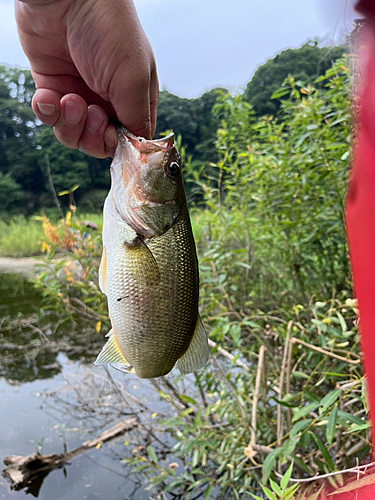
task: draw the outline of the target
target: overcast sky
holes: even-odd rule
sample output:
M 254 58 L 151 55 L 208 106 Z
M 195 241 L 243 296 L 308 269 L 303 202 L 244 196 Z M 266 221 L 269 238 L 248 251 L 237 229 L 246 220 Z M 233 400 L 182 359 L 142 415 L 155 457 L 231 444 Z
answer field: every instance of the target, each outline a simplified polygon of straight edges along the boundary
M 141 22 L 154 50 L 157 62 L 161 89 L 165 87 L 170 91 L 184 97 L 200 96 L 204 91 L 217 86 L 223 86 L 232 90 L 244 88 L 257 67 L 283 49 L 299 46 L 309 39 L 319 37 L 328 42 L 345 32 L 349 24 L 355 16 L 353 8 L 354 0 L 337 0 L 134 0 Z M 0 0 L 0 63 L 19 66 L 25 68 L 29 66 L 19 43 L 15 24 L 13 0 Z

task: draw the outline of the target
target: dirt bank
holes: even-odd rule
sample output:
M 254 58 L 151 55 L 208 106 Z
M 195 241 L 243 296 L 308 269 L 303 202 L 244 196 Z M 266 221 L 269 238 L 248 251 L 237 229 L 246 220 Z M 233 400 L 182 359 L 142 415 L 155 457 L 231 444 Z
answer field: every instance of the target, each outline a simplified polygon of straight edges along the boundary
M 38 258 L 26 257 L 22 258 L 0 257 L 0 272 L 4 273 L 7 272 L 15 273 L 19 273 L 25 276 L 30 277 L 36 274 L 38 270 L 36 266 L 38 263 Z

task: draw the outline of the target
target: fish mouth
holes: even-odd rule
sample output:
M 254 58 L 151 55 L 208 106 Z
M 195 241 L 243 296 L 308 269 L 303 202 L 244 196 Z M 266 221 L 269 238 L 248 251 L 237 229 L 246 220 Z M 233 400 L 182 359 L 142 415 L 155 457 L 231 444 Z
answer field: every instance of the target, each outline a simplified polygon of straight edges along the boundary
M 113 164 L 121 164 L 121 172 L 125 188 L 129 185 L 133 177 L 140 171 L 142 164 L 149 163 L 148 155 L 154 154 L 162 159 L 165 153 L 173 147 L 174 143 L 174 135 L 172 132 L 163 138 L 154 140 L 148 140 L 140 136 L 136 136 L 127 130 L 125 127 L 121 126 L 117 130 L 119 145 L 116 152 Z M 156 202 L 158 200 L 149 200 Z
M 114 203 L 117 211 L 123 220 L 138 233 L 146 237 L 151 237 L 159 233 L 148 217 L 144 218 L 144 212 L 153 207 L 164 205 L 170 200 L 160 199 L 158 192 L 149 189 L 150 184 L 143 181 L 152 178 L 152 171 L 164 170 L 165 155 L 174 148 L 174 133 L 163 138 L 155 140 L 148 140 L 142 137 L 136 136 L 123 127 L 117 127 L 118 144 L 114 158 L 111 166 L 112 188 Z
M 117 128 L 117 132 L 119 136 L 119 138 L 123 138 L 131 143 L 136 150 L 141 154 L 146 154 L 154 153 L 159 151 L 163 151 L 165 152 L 169 149 L 173 147 L 174 143 L 174 133 L 170 133 L 165 137 L 159 139 L 149 140 L 139 136 L 136 136 L 127 130 L 125 127 L 122 126 Z

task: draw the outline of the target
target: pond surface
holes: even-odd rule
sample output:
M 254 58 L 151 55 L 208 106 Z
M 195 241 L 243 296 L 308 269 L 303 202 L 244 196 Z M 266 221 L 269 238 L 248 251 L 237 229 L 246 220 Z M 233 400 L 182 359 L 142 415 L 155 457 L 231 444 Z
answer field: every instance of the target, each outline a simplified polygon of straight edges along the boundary
M 109 378 L 103 367 L 93 367 L 92 362 L 104 341 L 104 332 L 99 335 L 87 327 L 83 337 L 68 324 L 60 324 L 56 319 L 51 320 L 52 328 L 46 330 L 46 340 L 31 320 L 31 327 L 19 326 L 22 321 L 26 322 L 35 315 L 42 302 L 42 297 L 35 292 L 32 285 L 19 275 L 11 274 L 0 274 L 0 323 L 6 321 L 9 327 L 2 329 L 0 347 L 0 463 L 9 455 L 28 455 L 38 451 L 43 454 L 64 452 L 64 443 L 69 451 L 86 440 L 94 438 L 126 417 L 132 411 L 116 414 L 113 410 L 117 404 L 113 399 L 110 379 L 119 381 L 125 386 L 130 402 L 133 394 L 138 399 L 145 399 L 153 407 L 153 411 L 162 412 L 164 407 L 151 383 L 111 370 Z M 62 469 L 52 471 L 45 479 L 40 489 L 30 492 L 41 499 L 49 500 L 106 498 L 112 500 L 128 499 L 141 500 L 150 498 L 150 492 L 145 490 L 145 486 L 121 462 L 127 449 L 138 444 L 136 434 L 126 434 L 116 440 L 104 444 L 98 449 L 93 449 L 74 459 Z M 0 498 L 16 500 L 25 496 L 26 491 L 12 491 L 8 479 L 0 477 Z M 112 408 L 90 420 L 90 412 L 84 407 L 96 404 Z M 71 350 L 57 348 L 56 339 L 62 346 L 69 344 Z M 90 391 L 90 386 L 101 393 L 97 398 Z M 84 396 L 75 387 L 84 387 L 88 395 Z M 87 341 L 88 348 L 86 354 L 83 341 Z M 13 348 L 16 343 L 22 348 Z M 129 441 L 129 446 L 124 446 L 125 441 Z

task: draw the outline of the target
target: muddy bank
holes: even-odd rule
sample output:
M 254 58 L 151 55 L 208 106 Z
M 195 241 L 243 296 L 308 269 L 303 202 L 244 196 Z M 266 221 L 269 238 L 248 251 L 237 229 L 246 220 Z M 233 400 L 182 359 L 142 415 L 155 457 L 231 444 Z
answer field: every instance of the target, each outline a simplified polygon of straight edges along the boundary
M 23 275 L 27 277 L 31 277 L 35 275 L 38 271 L 37 263 L 41 261 L 36 258 L 28 257 L 20 258 L 4 257 L 0 257 L 0 272 L 18 273 Z

